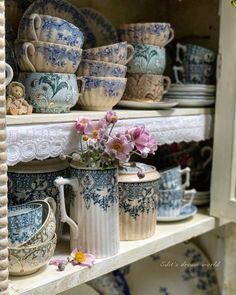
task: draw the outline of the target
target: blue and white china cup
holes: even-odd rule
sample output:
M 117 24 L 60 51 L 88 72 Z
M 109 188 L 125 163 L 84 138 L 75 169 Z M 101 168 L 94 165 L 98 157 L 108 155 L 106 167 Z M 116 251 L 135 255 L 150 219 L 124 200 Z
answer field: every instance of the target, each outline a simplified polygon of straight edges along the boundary
M 15 48 L 16 56 L 19 67 L 21 71 L 28 72 L 38 72 L 57 73 L 61 73 L 74 74 L 78 68 L 82 55 L 82 49 L 75 47 L 68 46 L 60 44 L 51 43 L 39 41 L 32 41 L 30 42 L 17 40 L 15 43 Z
M 76 76 L 74 74 L 52 73 L 40 73 L 20 72 L 18 79 L 25 87 L 26 100 L 33 106 L 34 112 L 39 113 L 62 113 L 69 112 L 72 107 L 76 105 L 79 95 L 77 80 Z
M 132 44 L 134 48 L 134 53 L 133 57 L 127 65 L 128 69 L 127 71 L 130 73 L 145 74 L 153 74 L 162 75 L 164 72 L 166 64 L 166 52 L 165 48 L 153 45 L 146 44 L 142 44 L 138 43 L 140 44 Z
M 138 240 L 150 237 L 155 233 L 156 225 L 156 209 L 159 193 L 158 188 L 159 184 L 158 183 L 160 175 L 154 166 L 147 165 L 142 163 L 136 163 L 136 167 L 127 167 L 119 170 L 118 180 L 119 186 L 119 214 L 120 240 Z M 136 175 L 140 171 L 145 171 L 145 177 L 141 179 Z
M 181 64 L 215 64 L 216 60 L 216 53 L 213 51 L 207 48 L 199 46 L 195 44 L 190 44 L 182 45 L 184 44 L 177 43 L 176 48 L 176 61 L 180 63 Z
M 159 196 L 157 208 L 157 214 L 158 216 L 167 217 L 174 217 L 179 216 L 182 210 L 187 207 L 191 205 L 196 193 L 196 189 L 188 190 L 184 191 L 181 187 L 176 189 L 164 190 L 159 189 Z M 187 200 L 189 201 L 187 201 L 183 198 L 187 196 L 190 195 L 191 197 Z
M 183 66 L 174 66 L 173 69 L 176 83 L 181 84 L 181 83 L 192 84 L 211 84 L 209 85 L 215 84 L 216 80 L 216 76 L 215 67 L 214 65 L 204 64 L 187 64 Z M 181 73 L 181 75 L 178 74 Z
M 65 20 L 60 18 L 47 15 L 40 15 L 35 13 L 24 17 L 21 21 L 19 25 L 18 32 L 18 39 L 26 40 L 31 41 L 40 41 L 53 43 L 65 45 L 69 46 L 82 47 L 84 42 L 84 37 L 82 31 L 74 25 Z
M 160 189 L 165 190 L 173 189 L 186 188 L 190 185 L 190 173 L 191 169 L 188 167 L 187 167 L 183 169 L 179 166 L 172 168 L 161 171 L 160 172 L 160 179 L 159 181 Z M 183 176 L 185 180 L 183 184 L 182 181 L 182 180 Z
M 41 227 L 42 223 L 42 216 L 43 212 L 41 204 L 36 204 L 27 203 L 13 206 L 9 206 L 8 211 L 8 237 L 10 246 L 17 246 L 23 243 L 31 238 L 37 231 Z
M 171 23 L 134 23 L 130 24 L 124 24 L 120 26 L 118 32 L 120 37 L 122 41 L 126 41 L 131 44 L 136 43 L 140 43 L 154 45 L 162 47 L 164 47 L 173 40 L 174 36 L 174 31 L 171 27 Z
M 77 74 L 78 77 L 82 76 L 86 76 L 107 77 L 119 77 L 124 78 L 126 74 L 127 68 L 126 66 L 109 62 L 99 61 L 94 60 L 82 59 L 78 69 Z
M 81 81 L 81 87 L 79 99 L 78 103 L 81 108 L 86 110 L 103 111 L 111 110 L 121 99 L 125 90 L 127 79 L 125 78 L 107 77 L 103 77 L 86 76 L 77 78 Z
M 109 62 L 113 63 L 117 63 L 122 65 L 126 65 L 132 58 L 134 53 L 134 49 L 133 46 L 125 41 L 126 42 L 121 42 L 109 45 L 107 45 L 99 47 L 91 48 L 84 50 L 83 51 L 82 56 L 83 54 L 83 59 L 87 59 L 94 60 Z

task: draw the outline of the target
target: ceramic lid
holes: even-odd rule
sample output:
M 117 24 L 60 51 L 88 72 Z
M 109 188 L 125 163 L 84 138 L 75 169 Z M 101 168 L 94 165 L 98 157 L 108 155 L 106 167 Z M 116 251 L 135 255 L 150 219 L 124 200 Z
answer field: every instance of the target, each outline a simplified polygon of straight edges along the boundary
M 53 159 L 39 160 L 35 160 L 28 162 L 24 163 L 22 162 L 17 164 L 13 166 L 9 166 L 8 168 L 8 172 L 23 173 L 41 173 L 54 172 L 58 171 L 63 170 L 69 167 L 69 164 L 67 160 L 61 160 L 58 158 L 51 158 Z
M 118 181 L 121 182 L 145 182 L 150 181 L 157 180 L 160 178 L 160 174 L 159 173 L 154 166 L 153 166 L 138 162 L 136 162 L 136 167 L 125 167 L 125 169 L 119 170 Z M 141 179 L 137 176 L 138 171 L 140 171 L 139 167 L 140 168 L 145 172 L 145 177 Z

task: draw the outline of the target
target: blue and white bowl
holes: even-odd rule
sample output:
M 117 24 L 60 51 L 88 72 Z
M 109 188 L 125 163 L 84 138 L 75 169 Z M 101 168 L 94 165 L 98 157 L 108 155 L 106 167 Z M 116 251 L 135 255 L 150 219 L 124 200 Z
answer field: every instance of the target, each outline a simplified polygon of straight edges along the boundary
M 126 66 L 109 62 L 100 61 L 84 59 L 85 60 L 82 60 L 80 64 L 77 72 L 77 76 L 87 76 L 106 77 L 119 77 L 124 78 L 126 74 L 127 68 Z
M 86 76 L 78 78 L 81 82 L 81 90 L 79 100 L 78 102 L 81 108 L 86 110 L 105 111 L 110 110 L 119 102 L 123 95 L 126 85 L 127 78 L 103 77 Z
M 20 72 L 18 80 L 25 86 L 26 100 L 33 106 L 34 112 L 39 113 L 62 113 L 69 112 L 72 107 L 77 103 L 79 95 L 77 81 L 75 74 L 49 73 L 36 73 Z
M 53 43 L 65 45 L 70 46 L 82 47 L 84 42 L 84 36 L 80 29 L 66 20 L 48 15 L 31 14 L 31 15 L 23 17 L 19 25 L 18 32 L 18 39 L 33 41 L 40 41 Z
M 42 225 L 42 204 L 33 204 L 27 203 L 23 204 L 14 206 L 9 206 L 8 211 L 8 237 L 10 246 L 17 246 L 21 244 L 30 239 Z
M 15 43 L 15 51 L 18 64 L 21 71 L 30 72 L 38 72 L 57 73 L 61 73 L 74 74 L 78 68 L 82 55 L 82 50 L 78 47 L 73 47 L 60 44 L 38 41 L 32 41 L 28 42 L 23 40 L 17 40 Z

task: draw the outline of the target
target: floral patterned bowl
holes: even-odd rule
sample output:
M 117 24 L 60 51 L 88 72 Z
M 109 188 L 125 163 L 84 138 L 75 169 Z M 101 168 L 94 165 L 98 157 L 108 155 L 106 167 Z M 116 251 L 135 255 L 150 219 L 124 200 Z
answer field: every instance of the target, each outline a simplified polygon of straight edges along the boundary
M 126 85 L 127 78 L 101 77 L 86 76 L 78 78 L 81 82 L 81 93 L 79 99 L 79 104 L 82 109 L 89 110 L 93 110 L 97 111 L 100 110 L 102 111 L 109 110 L 119 102 L 124 92 Z
M 173 40 L 174 36 L 174 32 L 169 23 L 135 23 L 131 24 L 123 24 L 118 30 L 121 40 L 126 41 L 130 43 L 141 43 L 145 44 L 156 45 L 162 47 L 166 46 L 167 44 Z
M 111 77 L 122 77 L 124 78 L 126 74 L 127 68 L 126 66 L 109 62 L 83 59 L 81 62 L 77 72 L 77 76 L 82 76 Z
M 22 247 L 20 248 L 9 248 L 9 271 L 10 275 L 17 276 L 22 276 L 26 275 L 31 274 L 37 271 L 42 267 L 47 264 L 52 257 L 54 253 L 56 245 L 57 237 L 55 233 L 52 239 L 40 244 Z
M 134 49 L 132 45 L 128 44 L 125 40 L 125 42 L 122 42 L 104 46 L 92 48 L 84 50 L 82 54 L 84 59 L 96 60 L 101 61 L 116 63 L 123 65 L 127 64 L 132 58 L 134 53 Z
M 63 73 L 74 74 L 78 67 L 81 59 L 82 53 L 82 48 L 74 47 L 58 44 L 39 41 L 33 41 L 29 42 L 22 40 L 17 40 L 15 44 L 15 49 L 17 61 L 21 71 L 30 72 L 36 72 L 59 73 Z

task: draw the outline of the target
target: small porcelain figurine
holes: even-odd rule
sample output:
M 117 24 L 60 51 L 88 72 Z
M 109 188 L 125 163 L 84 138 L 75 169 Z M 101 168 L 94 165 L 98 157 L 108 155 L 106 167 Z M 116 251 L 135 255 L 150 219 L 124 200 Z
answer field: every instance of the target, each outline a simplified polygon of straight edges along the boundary
M 11 82 L 7 89 L 7 93 L 6 110 L 7 114 L 12 115 L 17 115 L 32 114 L 32 110 L 33 110 L 32 106 L 28 104 L 24 97 L 25 97 L 25 89 L 24 85 L 18 82 L 14 81 L 12 82 Z

